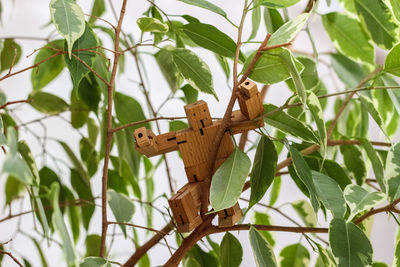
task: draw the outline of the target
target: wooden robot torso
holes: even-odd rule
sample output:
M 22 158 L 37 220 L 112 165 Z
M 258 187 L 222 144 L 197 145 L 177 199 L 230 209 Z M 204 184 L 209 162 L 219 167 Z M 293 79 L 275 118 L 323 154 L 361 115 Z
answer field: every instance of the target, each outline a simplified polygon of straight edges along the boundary
M 179 232 L 189 232 L 202 222 L 199 213 L 201 202 L 202 187 L 200 185 L 202 181 L 206 181 L 211 179 L 209 169 L 211 152 L 213 148 L 213 142 L 221 124 L 221 120 L 213 121 L 206 102 L 201 100 L 184 107 L 189 124 L 189 128 L 173 132 L 162 134 L 156 136 L 152 131 L 143 127 L 135 130 L 135 147 L 140 153 L 149 157 L 166 153 L 175 150 L 179 150 L 183 161 L 187 177 L 189 183 L 180 189 L 169 201 L 170 206 L 177 224 Z M 214 171 L 227 159 L 234 150 L 234 146 L 231 135 L 232 134 L 242 133 L 263 126 L 263 118 L 255 119 L 263 113 L 263 108 L 260 95 L 255 84 L 248 80 L 239 86 L 239 92 L 238 99 L 240 110 L 233 111 L 231 119 L 232 123 L 231 127 L 225 131 L 219 148 L 214 166 Z M 234 205 L 236 206 L 218 213 L 220 226 L 230 226 L 240 219 L 242 214 L 238 204 Z

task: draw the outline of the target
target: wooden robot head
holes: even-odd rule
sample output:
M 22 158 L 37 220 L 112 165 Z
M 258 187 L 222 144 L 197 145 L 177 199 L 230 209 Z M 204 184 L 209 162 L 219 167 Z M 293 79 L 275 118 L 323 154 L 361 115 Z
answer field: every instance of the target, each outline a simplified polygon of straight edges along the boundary
M 190 128 L 194 130 L 198 130 L 206 127 L 212 125 L 212 119 L 206 102 L 202 100 L 196 102 L 195 103 L 189 104 L 184 107 Z

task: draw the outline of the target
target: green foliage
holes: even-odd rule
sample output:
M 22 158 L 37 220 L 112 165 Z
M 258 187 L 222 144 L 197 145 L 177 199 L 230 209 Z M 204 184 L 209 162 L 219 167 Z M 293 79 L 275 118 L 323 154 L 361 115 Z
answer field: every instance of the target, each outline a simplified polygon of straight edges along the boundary
M 41 112 L 45 114 L 52 115 L 58 114 L 68 110 L 69 106 L 64 100 L 52 94 L 47 93 L 38 91 L 35 91 L 29 95 L 29 99 L 31 100 L 30 104 L 36 109 Z
M 309 265 L 310 259 L 310 255 L 308 251 L 305 247 L 300 244 L 294 244 L 286 247 L 281 251 L 280 256 L 280 266 L 285 267 L 305 267 Z
M 155 18 L 142 17 L 144 18 L 139 18 L 137 21 L 137 23 L 139 27 L 142 32 L 156 32 L 163 33 L 167 32 L 169 28 L 167 24 L 163 23 L 159 20 Z
M 221 243 L 219 259 L 221 266 L 222 267 L 236 267 L 240 266 L 241 260 L 242 262 L 243 251 L 242 247 L 238 239 L 236 239 L 233 235 L 228 232 L 224 235 L 224 236 Z
M 20 45 L 16 43 L 13 39 L 5 39 L 3 43 L 0 45 L 2 46 L 0 57 L 0 73 L 10 68 L 14 61 L 14 65 L 18 62 L 21 56 L 22 49 L 21 49 Z M 15 61 L 14 59 L 15 56 Z
M 256 265 L 262 267 L 271 266 L 273 267 L 278 266 L 276 262 L 275 256 L 271 247 L 267 240 L 265 238 L 258 230 L 251 226 L 250 228 L 249 235 L 250 242 L 253 252 L 254 257 L 255 259 Z

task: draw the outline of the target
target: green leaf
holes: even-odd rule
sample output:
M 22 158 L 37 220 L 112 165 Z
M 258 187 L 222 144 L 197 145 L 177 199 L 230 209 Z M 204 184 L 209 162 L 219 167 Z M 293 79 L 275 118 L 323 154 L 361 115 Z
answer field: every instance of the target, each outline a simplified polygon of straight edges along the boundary
M 184 2 L 184 3 L 200 7 L 206 9 L 207 9 L 224 17 L 228 16 L 227 15 L 222 9 L 215 5 L 205 0 L 179 0 L 180 2 Z
M 88 174 L 91 178 L 97 171 L 97 170 L 99 163 L 99 157 L 95 148 L 87 138 L 82 138 L 80 142 L 80 152 L 81 158 L 86 167 L 86 168 L 88 170 Z
M 40 67 L 33 69 L 31 73 L 31 81 L 33 90 L 39 90 L 46 86 L 52 81 L 61 73 L 65 66 L 64 58 L 60 54 L 47 61 L 41 64 L 40 63 Z M 64 40 L 56 40 L 47 44 L 46 47 L 41 49 L 38 53 L 34 60 L 34 64 L 37 64 L 42 61 L 58 53 L 58 52 L 49 48 L 55 48 L 63 51 L 64 45 Z
M 381 129 L 384 134 L 387 135 L 385 129 L 383 120 L 381 116 L 373 102 L 371 96 L 370 98 L 368 94 L 363 94 L 363 92 L 359 92 L 358 94 L 361 104 L 366 108 L 368 112 Z
M 227 58 L 223 57 L 219 55 L 215 54 L 216 58 L 218 61 L 226 76 L 227 80 L 229 79 L 230 75 L 230 66 L 228 61 Z
M 49 93 L 38 91 L 34 91 L 29 95 L 28 99 L 32 100 L 29 104 L 37 110 L 41 112 L 42 113 L 50 115 L 55 115 L 63 112 L 69 109 L 69 106 L 64 100 L 57 96 Z
M 372 265 L 372 267 L 389 267 L 386 263 L 380 262 L 374 262 Z
M 78 195 L 80 199 L 82 199 L 86 200 L 90 202 L 93 202 L 93 197 L 90 186 L 85 183 L 84 180 L 79 173 L 79 172 L 74 169 L 70 169 L 70 180 L 72 187 Z M 89 229 L 89 225 L 92 217 L 95 210 L 95 206 L 90 204 L 88 205 L 84 205 L 81 207 L 82 213 L 82 219 L 84 228 L 87 230 Z
M 351 222 L 347 222 L 342 219 L 335 218 L 331 221 L 330 225 L 329 234 L 329 239 L 332 250 L 333 253 L 338 260 L 339 266 L 354 267 L 360 267 L 367 266 L 372 264 L 372 258 L 373 250 L 370 242 L 365 234 L 361 229 Z
M 369 192 L 360 186 L 351 184 L 346 187 L 344 191 L 344 196 L 348 205 L 350 209 L 351 213 L 348 219 L 349 221 L 353 219 L 356 215 L 362 212 L 369 210 L 375 206 L 380 204 L 386 200 L 386 195 L 381 192 Z
M 260 2 L 260 5 L 269 6 L 267 7 L 274 8 L 284 8 L 289 7 L 293 5 L 294 5 L 300 1 L 301 0 L 264 0 Z
M 12 39 L 5 39 L 3 44 L 3 48 L 0 55 L 0 73 L 5 70 L 8 70 L 12 65 L 13 60 L 16 53 L 15 61 L 14 64 L 18 63 L 22 53 L 22 50 L 20 46 Z
M 350 88 L 356 88 L 360 83 L 367 75 L 366 71 L 357 63 L 353 61 L 349 58 L 339 53 L 331 54 L 331 64 L 334 70 L 339 78 L 344 84 Z
M 224 236 L 221 243 L 220 252 L 219 258 L 220 260 L 221 267 L 239 267 L 241 262 L 242 262 L 243 250 L 241 244 L 237 238 L 233 235 L 231 233 L 227 232 Z
M 5 186 L 5 206 L 9 204 L 15 199 L 16 199 L 24 194 L 25 185 L 18 180 L 19 179 L 12 177 L 14 176 L 8 176 Z
M 90 177 L 81 162 L 76 156 L 75 154 L 71 149 L 65 142 L 59 141 L 58 140 L 59 143 L 63 148 L 65 152 L 69 158 L 72 163 L 74 167 L 78 172 L 83 183 L 84 183 L 89 186 L 90 184 Z
M 58 201 L 59 199 L 60 187 L 58 183 L 54 182 L 51 186 L 50 190 L 51 194 L 51 199 L 53 210 L 53 224 L 55 228 L 59 234 L 61 238 L 63 246 L 62 246 L 66 255 L 66 260 L 68 265 L 72 265 L 76 264 L 76 256 L 73 245 L 61 212 Z
M 388 195 L 390 199 L 391 202 L 399 198 L 400 198 L 400 143 L 396 143 L 398 144 L 395 144 L 391 147 L 387 156 L 386 162 L 385 173 L 384 178 L 385 176 L 388 186 Z
M 276 262 L 275 256 L 273 250 L 271 246 L 262 234 L 257 230 L 253 227 L 252 226 L 250 227 L 249 236 L 250 242 L 257 267 L 276 267 L 278 266 Z
M 186 84 L 180 89 L 183 91 L 185 98 L 184 97 L 186 104 L 190 104 L 196 102 L 198 98 L 198 91 L 191 86 L 190 84 Z
M 254 217 L 253 218 L 254 224 L 263 225 L 273 225 L 273 224 L 269 215 L 268 214 L 255 211 L 254 213 Z M 265 231 L 260 231 L 260 234 L 264 236 L 270 245 L 273 247 L 275 244 L 276 243 L 273 237 L 273 232 Z
M 334 218 L 343 218 L 346 212 L 346 203 L 341 189 L 337 183 L 333 179 L 328 176 L 323 174 L 316 171 L 311 171 L 314 184 L 320 200 L 321 200 L 325 207 L 330 210 Z
M 310 90 L 317 89 L 316 87 L 322 83 L 319 79 L 317 69 L 317 65 L 315 61 L 314 60 L 307 57 L 297 57 L 296 59 L 304 66 L 304 70 L 301 72 L 300 76 L 306 90 Z M 292 91 L 296 91 L 294 82 L 293 84 L 293 79 L 289 79 L 285 81 L 289 87 Z
M 82 10 L 78 4 L 74 1 L 70 0 L 51 0 L 50 5 L 50 12 L 52 21 L 56 28 L 59 33 L 66 39 L 68 46 L 68 53 L 70 58 L 75 41 L 79 39 L 84 33 L 85 29 L 85 23 L 84 14 Z
M 89 117 L 89 113 L 90 109 L 89 108 L 83 100 L 79 99 L 78 100 L 76 89 L 71 90 L 70 100 L 71 120 L 71 125 L 75 128 L 77 129 L 83 127 L 86 123 Z
M 385 62 L 384 71 L 385 71 L 394 75 L 399 76 L 400 76 L 400 44 L 397 44 L 390 50 L 386 58 Z
M 259 27 L 261 22 L 261 7 L 257 3 L 261 1 L 259 0 L 253 2 L 252 19 L 252 30 L 250 36 L 248 40 L 251 40 L 255 38 L 258 32 Z
M 279 108 L 271 104 L 264 104 L 264 121 L 265 123 L 274 127 L 286 134 L 289 134 L 293 136 L 301 139 L 307 142 L 319 143 L 319 139 L 315 134 L 310 128 L 309 126 L 300 121 L 281 110 L 276 112 L 272 113 L 271 112 Z
M 10 150 L 8 152 L 5 156 L 1 172 L 12 176 L 22 183 L 26 185 L 32 185 L 34 181 L 33 175 L 27 163 L 16 151 L 12 152 L 13 148 L 9 145 L 15 146 L 17 145 L 15 139 L 15 132 L 11 130 L 12 128 L 8 129 L 9 134 L 9 140 L 8 142 Z M 12 134 L 14 137 L 10 137 Z
M 306 226 L 311 227 L 315 227 L 317 224 L 317 218 L 315 213 L 312 207 L 307 200 L 299 200 L 297 201 L 291 203 L 291 204 L 293 208 L 302 220 Z
M 40 181 L 39 175 L 36 163 L 33 155 L 27 143 L 23 140 L 18 142 L 18 151 L 22 157 L 23 159 L 27 164 L 33 176 L 33 179 L 34 185 L 39 185 Z
M 85 30 L 82 36 L 77 40 L 73 46 L 72 50 L 80 50 L 72 53 L 76 56 L 73 56 L 68 57 L 66 54 L 64 58 L 67 66 L 70 72 L 74 87 L 74 88 L 78 88 L 81 81 L 90 71 L 82 62 L 75 58 L 77 57 L 84 62 L 90 67 L 93 67 L 96 56 L 95 51 L 97 51 L 98 41 L 96 35 L 88 24 L 86 24 Z M 55 1 L 68 1 L 66 0 L 52 0 Z M 82 50 L 83 49 L 87 49 L 90 48 L 93 50 Z
M 192 257 L 188 257 L 184 260 L 183 265 L 183 267 L 201 267 L 201 266 L 198 262 L 197 260 Z
M 254 66 L 252 71 L 249 76 L 249 78 L 257 82 L 265 84 L 272 84 L 280 82 L 285 80 L 291 77 L 290 73 L 287 68 L 287 66 L 281 57 L 279 55 L 287 49 L 279 48 L 263 52 L 259 59 Z M 254 52 L 247 58 L 245 63 L 243 69 L 247 68 L 257 52 Z M 293 59 L 298 70 L 300 73 L 303 69 L 303 65 L 296 59 Z
M 310 260 L 310 255 L 307 249 L 299 243 L 300 244 L 296 244 L 290 245 L 286 247 L 281 251 L 280 256 L 280 266 L 283 267 L 305 267 L 309 266 Z
M 167 82 L 170 87 L 171 91 L 174 93 L 178 90 L 184 80 L 173 60 L 173 54 L 171 49 L 174 49 L 170 46 L 166 46 L 158 51 L 158 52 L 154 54 L 154 56 L 163 75 Z
M 319 135 L 320 143 L 321 150 L 323 155 L 325 154 L 325 150 L 327 146 L 327 133 L 325 124 L 324 120 L 324 116 L 322 108 L 320 102 L 318 98 L 313 92 L 309 92 L 307 99 L 307 106 L 309 109 L 311 113 L 313 118 L 316 123 Z
M 290 155 L 291 155 L 294 167 L 297 174 L 301 180 L 305 185 L 311 197 L 311 200 L 312 206 L 315 212 L 318 212 L 320 205 L 317 192 L 313 181 L 312 178 L 311 170 L 302 156 L 294 146 L 290 146 Z
M 142 32 L 153 32 L 164 33 L 168 31 L 169 29 L 168 25 L 159 20 L 159 19 L 147 17 L 141 17 L 143 18 L 138 18 L 137 21 L 136 21 L 139 27 Z
M 123 124 L 127 124 L 131 122 L 146 120 L 145 116 L 140 103 L 133 98 L 129 96 L 117 92 L 114 97 L 115 101 L 115 107 L 116 115 L 119 121 Z M 128 128 L 132 130 L 142 127 L 150 129 L 150 125 L 147 123 L 143 123 L 145 124 L 141 124 Z
M 79 267 L 112 267 L 111 263 L 105 259 L 104 258 L 96 257 L 88 257 L 84 259 L 83 260 L 79 265 Z
M 339 2 L 344 9 L 350 13 L 356 14 L 357 12 L 355 7 L 355 3 L 354 0 L 339 0 Z
M 209 266 L 219 266 L 218 259 L 219 258 L 215 257 L 212 253 L 207 253 L 201 249 L 199 245 L 196 244 L 189 252 L 188 255 L 189 256 L 193 258 L 198 262 L 200 266 L 204 267 Z
M 359 62 L 359 61 L 373 64 L 375 60 L 375 56 L 374 47 L 370 44 L 368 36 L 363 29 L 362 26 L 358 20 L 344 13 L 334 12 L 322 16 L 322 22 L 330 38 L 339 52 L 352 59 Z
M 214 90 L 213 85 L 213 81 L 211 72 L 207 64 L 199 57 L 196 54 L 189 50 L 181 48 L 176 48 L 178 49 L 173 50 L 173 59 L 178 69 L 182 75 L 192 87 L 199 91 L 206 93 L 211 94 L 218 100 L 218 98 Z
M 390 3 L 391 8 L 391 12 L 392 11 L 395 18 L 396 18 L 397 22 L 400 22 L 400 2 L 396 0 L 388 0 L 387 3 Z
M 39 243 L 36 239 L 32 238 L 31 240 L 32 240 L 35 246 L 38 251 L 40 258 L 42 266 L 43 267 L 48 267 L 47 261 L 42 249 Z M 1 259 L 0 261 L 1 263 Z
M 100 247 L 99 245 L 101 241 L 101 236 L 94 234 L 92 234 L 87 236 L 85 242 L 86 248 L 86 252 L 85 257 L 96 256 L 100 254 Z
M 71 229 L 74 243 L 76 244 L 78 242 L 80 233 L 80 229 L 81 221 L 80 222 L 81 214 L 80 207 L 71 205 L 66 207 L 66 211 L 68 215 L 69 222 Z M 65 198 L 68 202 L 72 203 L 76 202 L 76 200 L 72 192 L 66 187 L 64 187 L 65 194 L 66 196 Z
M 248 175 L 251 166 L 251 162 L 247 155 L 243 152 L 236 148 L 235 150 L 221 166 L 217 170 L 213 176 L 211 183 L 210 196 L 210 201 L 211 205 L 215 211 L 219 211 L 233 206 L 238 200 L 242 192 L 243 186 Z
M 394 18 L 389 8 L 383 0 L 354 0 L 356 9 L 362 22 L 365 26 L 371 36 L 373 41 L 379 46 L 385 49 L 391 49 L 393 45 L 397 43 L 399 39 L 399 31 L 398 27 L 395 22 Z
M 233 58 L 235 57 L 236 49 L 237 45 L 229 36 L 212 25 L 208 24 L 198 23 L 189 23 L 182 27 L 183 32 L 195 43 L 200 46 L 222 56 Z M 242 63 L 246 60 L 244 56 L 241 52 L 239 58 Z
M 106 10 L 106 9 L 105 5 L 104 0 L 95 0 L 93 3 L 91 14 L 92 15 L 94 15 L 89 18 L 89 24 L 94 24 L 94 23 L 97 19 L 96 17 L 100 17 L 101 17 Z
M 346 167 L 354 177 L 360 186 L 363 182 L 366 176 L 366 169 L 365 162 L 360 149 L 358 146 L 342 146 L 341 145 L 340 150 L 343 156 L 344 163 Z
M 89 75 L 82 79 L 78 87 L 77 94 L 78 92 L 79 99 L 83 101 L 88 107 L 88 108 L 96 113 L 98 112 L 98 107 L 101 100 L 101 90 L 93 74 L 89 74 Z
M 399 267 L 400 265 L 400 240 L 398 240 L 395 249 L 395 253 L 394 258 L 393 267 Z
M 250 175 L 251 181 L 251 190 L 250 201 L 248 209 L 249 209 L 258 202 L 260 201 L 273 181 L 275 176 L 275 171 L 276 169 L 278 156 L 274 145 L 272 141 L 266 136 L 262 136 L 258 144 L 256 152 L 254 159 L 254 163 L 253 168 Z
M 109 189 L 107 193 L 108 197 L 108 203 L 112 211 L 117 222 L 129 222 L 131 219 L 135 211 L 135 206 L 127 196 L 118 193 L 112 189 Z M 124 225 L 120 225 L 121 229 L 126 237 L 126 232 L 125 227 Z
M 366 152 L 369 159 L 372 164 L 372 167 L 375 174 L 375 177 L 382 191 L 382 192 L 386 193 L 386 185 L 384 179 L 384 170 L 382 161 L 377 152 L 369 141 L 365 139 L 361 139 L 360 141 L 362 146 Z
M 189 127 L 188 124 L 182 121 L 178 120 L 174 120 L 169 123 L 169 131 L 177 131 L 183 129 L 185 129 Z
M 304 13 L 287 22 L 283 25 L 276 31 L 272 34 L 268 42 L 268 46 L 283 44 L 290 42 L 295 38 L 302 29 L 306 23 L 310 15 L 310 13 Z
M 269 205 L 272 206 L 275 204 L 278 198 L 280 192 L 281 186 L 281 176 L 277 176 L 279 177 L 275 177 L 272 186 L 270 200 Z
M 284 23 L 284 22 L 280 14 L 277 10 L 273 9 L 269 9 L 265 7 L 264 10 L 264 21 L 268 32 L 272 34 L 273 33 L 279 29 Z

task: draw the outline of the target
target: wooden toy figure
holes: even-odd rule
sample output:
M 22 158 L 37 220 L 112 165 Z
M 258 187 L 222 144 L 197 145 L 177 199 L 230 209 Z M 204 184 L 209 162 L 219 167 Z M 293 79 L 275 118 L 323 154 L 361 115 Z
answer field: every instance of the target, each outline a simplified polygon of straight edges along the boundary
M 184 108 L 188 120 L 189 128 L 158 135 L 157 136 L 150 130 L 143 127 L 135 130 L 134 135 L 136 149 L 142 154 L 150 157 L 177 150 L 179 150 L 182 158 L 187 176 L 189 182 L 179 190 L 174 196 L 169 199 L 169 204 L 179 232 L 189 232 L 196 228 L 202 221 L 200 214 L 201 199 L 201 195 L 204 191 L 202 184 L 203 181 L 208 181 L 212 178 L 208 169 L 212 147 L 212 143 L 221 124 L 221 120 L 212 121 L 212 119 L 206 102 L 201 100 L 194 103 L 186 105 Z M 234 145 L 230 133 L 234 134 L 246 132 L 264 126 L 263 118 L 255 119 L 263 114 L 263 107 L 260 94 L 255 83 L 248 79 L 239 86 L 238 102 L 241 110 L 232 111 L 232 127 L 225 132 L 218 152 L 214 170 L 215 170 L 225 161 L 234 150 Z M 220 227 L 233 226 L 243 215 L 237 202 L 233 207 L 218 212 L 219 222 Z

